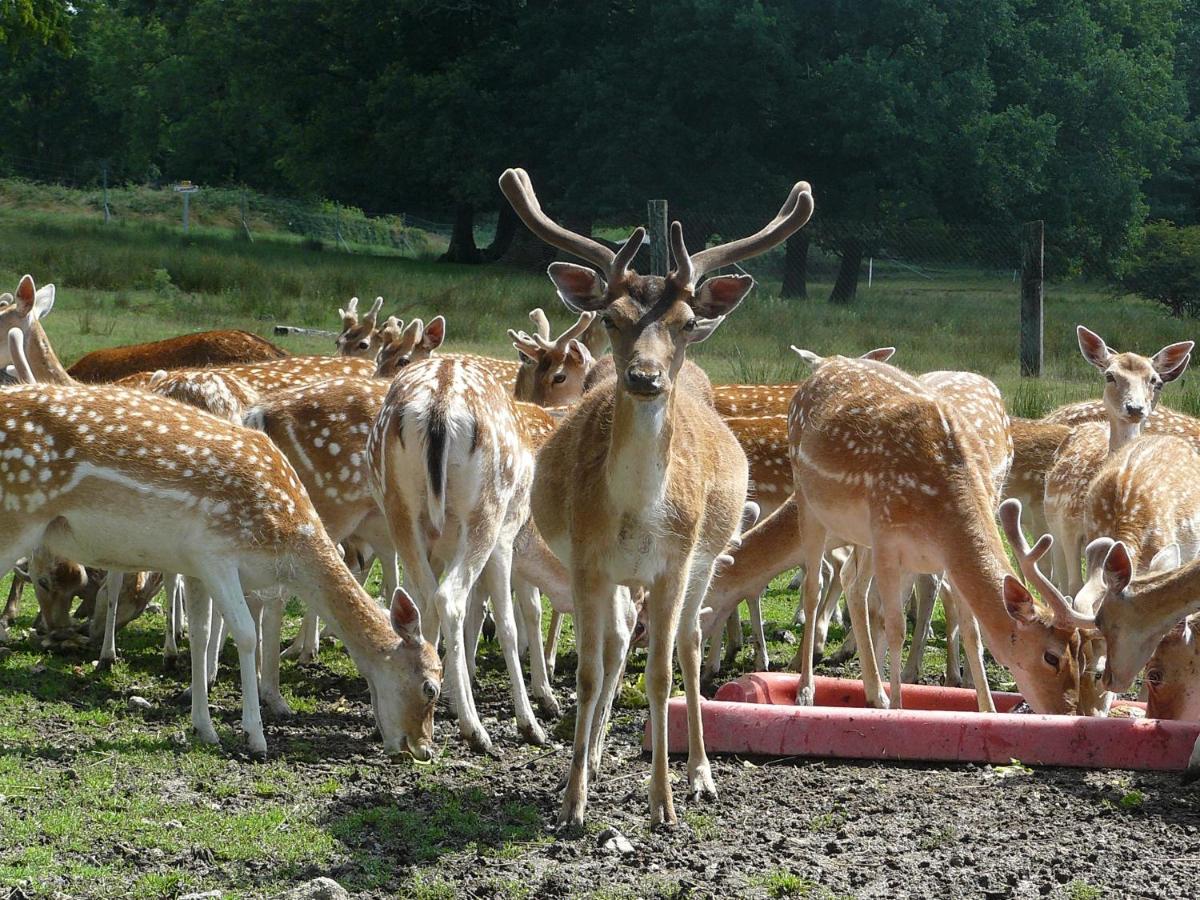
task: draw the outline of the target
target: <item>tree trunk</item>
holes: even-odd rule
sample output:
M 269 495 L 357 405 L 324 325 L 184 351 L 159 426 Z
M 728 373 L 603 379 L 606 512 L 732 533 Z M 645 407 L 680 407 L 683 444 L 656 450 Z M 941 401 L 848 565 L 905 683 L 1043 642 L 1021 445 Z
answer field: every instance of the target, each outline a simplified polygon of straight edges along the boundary
M 841 258 L 835 283 L 829 298 L 829 303 L 843 305 L 853 302 L 856 295 L 864 249 L 863 242 L 856 237 L 847 237 L 840 242 L 840 250 Z
M 475 243 L 473 231 L 474 221 L 474 206 L 464 202 L 456 207 L 454 224 L 449 247 L 440 260 L 447 262 L 474 264 L 480 262 L 480 253 Z
M 807 299 L 807 266 L 810 241 L 807 230 L 801 229 L 793 234 L 787 241 L 785 247 L 784 273 L 780 296 L 784 298 Z
M 518 217 L 510 205 L 506 203 L 500 207 L 495 234 L 492 243 L 482 251 L 482 258 L 484 262 L 495 262 L 503 257 L 511 245 L 517 232 Z

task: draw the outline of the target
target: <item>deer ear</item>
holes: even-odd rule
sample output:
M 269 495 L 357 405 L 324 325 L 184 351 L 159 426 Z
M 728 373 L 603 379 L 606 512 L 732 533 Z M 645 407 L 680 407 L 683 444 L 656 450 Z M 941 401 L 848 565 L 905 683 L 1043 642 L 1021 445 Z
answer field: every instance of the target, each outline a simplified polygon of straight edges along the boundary
M 1011 618 L 1022 624 L 1032 624 L 1039 619 L 1035 603 L 1032 595 L 1020 581 L 1011 575 L 1005 575 L 1003 582 L 1003 597 L 1006 609 Z
M 893 347 L 882 347 L 864 353 L 860 358 L 882 362 L 887 362 L 894 354 L 897 348 Z
M 1180 567 L 1182 563 L 1182 556 L 1179 544 L 1173 542 L 1159 550 L 1151 560 L 1147 568 L 1148 572 L 1166 572 Z
M 421 341 L 423 347 L 431 351 L 435 350 L 443 343 L 445 336 L 446 322 L 443 316 L 438 315 L 425 326 L 423 335 Z
M 718 318 L 728 315 L 736 308 L 754 286 L 754 279 L 748 275 L 724 275 L 709 278 L 698 288 L 690 304 L 697 316 L 704 318 Z
M 24 316 L 29 316 L 34 310 L 36 294 L 37 292 L 32 275 L 26 274 L 20 280 L 16 293 L 16 303 L 19 313 Z
M 1094 366 L 1102 370 L 1106 369 L 1114 354 L 1101 337 L 1084 326 L 1080 325 L 1077 328 L 1077 339 L 1083 357 Z
M 1128 585 L 1132 578 L 1133 572 L 1133 566 L 1126 547 L 1123 542 L 1117 541 L 1109 550 L 1103 564 L 1103 577 L 1105 588 L 1111 593 L 1121 593 Z
M 1086 569 L 1089 578 L 1096 572 L 1102 569 L 1105 559 L 1115 542 L 1110 538 L 1098 538 L 1089 543 L 1085 549 Z
M 824 358 L 811 351 L 791 345 L 790 349 L 802 358 L 804 362 L 814 369 L 824 361 Z
M 603 277 L 593 269 L 571 263 L 555 262 L 549 266 L 547 272 L 564 304 L 574 312 L 597 311 L 607 306 L 607 285 Z
M 568 342 L 566 357 L 572 359 L 583 368 L 590 368 L 594 363 L 594 359 L 587 347 L 577 339 L 573 339 Z
M 1194 345 L 1194 341 L 1185 341 L 1166 346 L 1157 353 L 1151 360 L 1155 370 L 1165 382 L 1176 380 L 1185 371 L 1190 360 L 1190 355 Z
M 402 587 L 397 587 L 394 591 L 390 608 L 390 619 L 392 628 L 398 636 L 407 641 L 419 643 L 422 637 L 421 632 L 421 618 L 419 610 L 409 594 Z

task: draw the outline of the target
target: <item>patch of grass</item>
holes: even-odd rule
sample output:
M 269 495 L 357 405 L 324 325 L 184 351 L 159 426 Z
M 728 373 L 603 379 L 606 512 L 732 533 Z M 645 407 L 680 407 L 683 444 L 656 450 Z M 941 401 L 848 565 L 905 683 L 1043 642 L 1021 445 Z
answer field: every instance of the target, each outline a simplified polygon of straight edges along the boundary
M 707 841 L 718 837 L 720 833 L 720 828 L 712 815 L 689 810 L 683 816 L 684 820 L 692 829 L 698 839 Z
M 923 850 L 934 850 L 951 845 L 958 839 L 958 831 L 953 825 L 945 825 L 923 836 L 918 844 Z
M 785 870 L 780 869 L 752 879 L 752 883 L 765 889 L 769 897 L 778 899 L 783 898 L 808 897 L 819 887 L 816 883 Z
M 810 831 L 815 832 L 836 831 L 845 821 L 844 815 L 828 812 L 811 817 L 808 826 Z
M 1065 896 L 1071 900 L 1099 900 L 1103 895 L 1103 891 L 1099 888 L 1079 880 L 1074 880 L 1065 887 Z
M 1129 810 L 1139 809 L 1145 801 L 1145 795 L 1141 792 L 1137 790 L 1129 790 L 1122 795 L 1119 801 L 1119 805 L 1122 809 Z

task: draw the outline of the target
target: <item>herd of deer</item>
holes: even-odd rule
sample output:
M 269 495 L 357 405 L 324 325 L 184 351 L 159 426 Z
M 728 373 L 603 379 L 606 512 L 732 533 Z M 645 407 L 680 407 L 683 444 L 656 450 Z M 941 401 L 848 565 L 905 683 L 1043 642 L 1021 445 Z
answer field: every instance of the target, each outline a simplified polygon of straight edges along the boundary
M 1010 670 L 1033 712 L 1101 714 L 1148 663 L 1149 716 L 1200 718 L 1199 627 L 1186 618 L 1200 606 L 1200 420 L 1157 407 L 1163 385 L 1184 373 L 1193 343 L 1172 344 L 1151 358 L 1115 351 L 1081 326 L 1080 350 L 1105 376 L 1103 401 L 1070 405 L 1039 421 L 1010 418 L 993 383 L 969 372 L 907 373 L 889 363 L 891 347 L 850 358 L 795 350 L 814 370 L 800 385 L 713 385 L 685 353 L 712 334 L 754 286 L 747 274 L 704 275 L 773 248 L 806 223 L 814 208 L 809 184 L 797 182 L 777 216 L 755 235 L 690 253 L 677 222 L 669 233 L 675 268 L 664 278 L 629 269 L 645 235 L 640 227 L 616 250 L 559 226 L 543 212 L 526 173 L 505 171 L 499 185 L 521 219 L 543 241 L 591 264 L 553 263 L 548 274 L 577 321 L 555 339 L 540 309 L 532 333 L 509 331 L 518 361 L 437 352 L 447 336 L 445 319 L 379 322 L 380 300 L 361 319 L 352 300 L 333 357 L 294 357 L 245 332 L 213 332 L 91 354 L 65 370 L 40 326 L 55 297 L 27 276 L 0 303 L 1 357 L 23 383 L 0 388 L 0 567 L 17 569 L 0 632 L 11 623 L 23 583 L 33 583 L 46 642 L 79 638 L 70 606 L 80 596 L 104 664 L 114 659 L 116 631 L 167 585 L 165 656 L 173 658 L 185 616 L 191 652 L 191 720 L 201 741 L 217 742 L 206 698 L 226 634 L 236 643 L 243 696 L 242 724 L 252 753 L 267 751 L 259 704 L 287 713 L 278 678 L 283 601 L 299 596 L 310 611 L 288 655 L 313 656 L 324 619 L 366 678 L 385 750 L 430 758 L 434 709 L 444 687 L 466 742 L 477 751 L 492 747 L 471 695 L 474 658 L 485 604 L 490 601 L 522 738 L 546 742 L 529 694 L 545 716 L 558 714 L 551 683 L 559 620 L 572 614 L 578 654 L 576 736 L 559 823 L 583 822 L 589 781 L 599 773 L 607 719 L 631 642 L 644 639 L 652 739 L 651 822 L 674 822 L 665 728 L 675 652 L 683 675 L 689 723 L 688 790 L 693 798 L 716 796 L 701 726 L 701 677 L 718 671 L 722 631 L 739 640 L 738 603 L 749 601 L 758 666 L 767 666 L 758 597 L 775 575 L 801 566 L 804 637 L 793 663 L 801 672 L 797 703 L 813 702 L 812 667 L 844 593 L 870 705 L 901 706 L 903 681 L 914 679 L 938 591 L 953 634 L 960 634 L 981 710 L 994 710 L 983 667 L 983 648 Z M 380 560 L 387 610 L 362 588 L 372 559 Z M 902 670 L 907 601 L 917 594 L 913 652 Z M 543 591 L 555 612 L 545 650 L 541 648 Z M 1050 530 L 1031 547 L 1022 533 L 1022 509 L 1037 531 Z M 1037 562 L 1056 546 L 1051 577 Z M 946 677 L 961 679 L 955 654 Z

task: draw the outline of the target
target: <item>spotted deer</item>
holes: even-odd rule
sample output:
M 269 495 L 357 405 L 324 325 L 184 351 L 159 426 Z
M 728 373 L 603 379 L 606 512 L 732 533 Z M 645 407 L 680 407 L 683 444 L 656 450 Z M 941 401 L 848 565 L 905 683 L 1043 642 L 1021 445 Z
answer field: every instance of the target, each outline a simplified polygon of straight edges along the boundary
M 996 460 L 1009 454 L 1006 414 L 998 391 L 987 380 L 961 373 L 943 374 L 971 399 L 952 399 L 946 385 L 926 384 L 886 363 L 835 357 L 819 361 L 811 377 L 802 383 L 790 411 L 789 432 L 795 480 L 819 525 L 839 540 L 872 549 L 875 582 L 882 599 L 891 659 L 899 660 L 904 635 L 903 604 L 915 573 L 945 573 L 957 599 L 974 615 L 964 618 L 964 637 L 981 706 L 990 707 L 976 623 L 997 661 L 1009 668 L 1032 708 L 1042 712 L 1069 712 L 1075 708 L 1078 682 L 1072 609 L 1058 593 L 1042 598 L 1050 609 L 1042 610 L 1012 570 L 994 521 L 999 489 L 1008 470 Z M 870 705 L 887 707 L 873 654 L 862 652 L 863 676 Z M 850 610 L 860 647 L 872 646 L 864 608 L 855 603 Z M 901 703 L 899 667 L 893 664 L 891 704 Z M 1003 429 L 976 426 L 976 420 L 1003 422 Z M 1003 454 L 987 444 L 1005 441 Z M 798 701 L 811 703 L 811 692 L 798 696 Z
M 392 542 L 405 566 L 405 576 L 425 609 L 427 635 L 436 634 L 439 624 L 444 647 L 447 687 L 458 718 L 461 734 L 473 749 L 486 753 L 492 743 L 476 712 L 465 659 L 464 624 L 470 591 L 480 581 L 492 599 L 498 635 L 509 673 L 519 733 L 532 744 L 543 744 L 546 738 L 530 706 L 517 653 L 511 582 L 513 544 L 528 515 L 529 494 L 534 472 L 534 456 L 520 436 L 521 424 L 508 391 L 487 366 L 467 357 L 436 357 L 412 365 L 393 382 L 368 437 L 367 452 L 371 490 L 386 519 Z
M 698 613 L 716 562 L 739 530 L 747 484 L 747 466 L 742 449 L 699 388 L 681 376 L 688 345 L 708 337 L 749 292 L 754 280 L 746 275 L 716 276 L 699 282 L 704 273 L 763 252 L 785 240 L 809 219 L 813 206 L 809 185 L 797 182 L 777 216 L 755 235 L 689 254 L 678 222 L 670 226 L 674 268 L 669 276 L 640 276 L 628 268 L 646 232 L 639 227 L 616 253 L 593 240 L 563 228 L 543 213 L 526 172 L 510 168 L 500 177 L 501 190 L 530 231 L 551 245 L 586 260 L 600 270 L 558 261 L 548 271 L 565 304 L 575 312 L 597 311 L 610 337 L 615 375 L 585 395 L 541 450 L 531 503 L 539 532 L 571 573 L 579 663 L 577 674 L 578 705 L 573 754 L 559 823 L 579 826 L 584 819 L 589 771 L 599 772 L 604 725 L 633 627 L 633 609 L 619 599 L 618 586 L 646 590 L 647 680 L 652 738 L 652 769 L 649 791 L 651 823 L 676 822 L 667 765 L 666 715 L 676 632 L 687 698 L 689 730 L 688 784 L 693 797 L 716 795 L 704 747 L 700 711 L 700 633 Z
M 380 331 L 380 346 L 376 361 L 375 377 L 379 379 L 392 379 L 406 366 L 430 357 L 442 344 L 445 338 L 446 320 L 440 315 L 435 317 L 427 324 L 419 317 L 406 324 L 395 317 L 390 317 Z
M 353 296 L 344 309 L 338 308 L 338 314 L 342 321 L 342 329 L 335 340 L 335 356 L 374 359 L 378 353 L 380 340 L 380 330 L 377 326 L 377 318 L 384 301 L 380 295 L 360 321 L 357 310 L 358 298 Z
M 20 450 L 1 464 L 16 477 L 0 482 L 0 504 L 12 525 L 0 538 L 0 563 L 5 567 L 41 543 L 60 556 L 120 570 L 149 569 L 182 573 L 191 578 L 189 628 L 192 638 L 192 722 L 203 742 L 217 742 L 208 711 L 205 663 L 209 594 L 227 622 L 238 647 L 243 695 L 243 723 L 252 753 L 265 754 L 255 659 L 258 639 L 242 590 L 281 588 L 310 597 L 337 628 L 371 687 L 377 720 L 387 749 L 429 757 L 432 715 L 440 671 L 434 650 L 420 636 L 418 610 L 401 591 L 394 596 L 390 620 L 357 584 L 340 559 L 292 469 L 267 438 L 172 401 L 116 387 L 40 385 L 14 388 L 0 394 L 0 428 L 8 451 Z
M 1180 377 L 1187 368 L 1194 342 L 1188 341 L 1168 345 L 1150 358 L 1130 352 L 1119 353 L 1109 348 L 1101 337 L 1083 326 L 1077 326 L 1077 335 L 1081 353 L 1087 361 L 1105 374 L 1103 401 L 1107 423 L 1089 422 L 1078 425 L 1058 449 L 1054 463 L 1046 475 L 1044 510 L 1050 533 L 1054 536 L 1056 549 L 1054 576 L 1060 590 L 1075 596 L 1082 585 L 1080 563 L 1085 543 L 1084 524 L 1088 486 L 1105 459 L 1139 435 L 1158 403 L 1164 384 Z
M 1071 427 L 1042 420 L 1010 417 L 1010 428 L 1013 444 L 1013 460 L 1004 494 L 1021 500 L 1025 518 L 1034 533 L 1040 534 L 1048 532 L 1044 507 L 1046 478 L 1055 461 L 1059 448 L 1071 433 Z
M 1109 456 L 1092 480 L 1086 495 L 1084 533 L 1088 541 L 1107 536 L 1122 541 L 1134 571 L 1170 547 L 1175 558 L 1188 562 L 1200 555 L 1200 452 L 1183 438 L 1161 435 L 1142 435 Z M 1103 642 L 1097 638 L 1084 640 L 1081 685 L 1081 711 L 1085 714 L 1106 715 L 1113 696 L 1101 684 L 1104 660 Z M 1094 612 L 1083 604 L 1087 599 L 1081 595 L 1075 608 L 1084 613 Z

